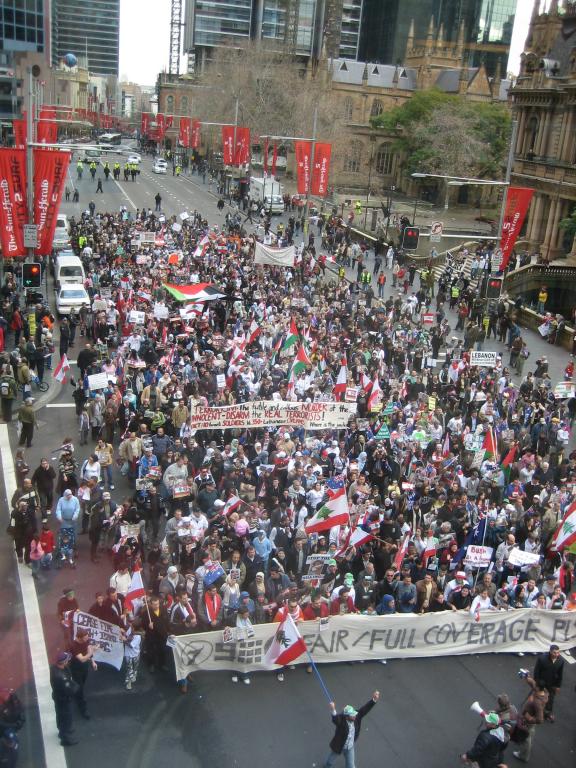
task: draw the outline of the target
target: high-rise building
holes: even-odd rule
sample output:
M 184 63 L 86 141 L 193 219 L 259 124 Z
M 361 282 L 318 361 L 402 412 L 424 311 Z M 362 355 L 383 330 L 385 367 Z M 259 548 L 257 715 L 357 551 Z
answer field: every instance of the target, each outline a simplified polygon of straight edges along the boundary
M 85 62 L 87 67 L 92 74 L 101 76 L 118 75 L 119 67 L 119 46 L 120 0 L 52 0 L 52 62 L 55 66 L 67 53 L 72 53 Z
M 507 61 L 518 0 L 363 0 L 362 18 L 358 59 L 366 61 L 395 64 L 403 61 L 410 30 L 413 23 L 415 41 L 425 41 L 431 19 L 434 19 L 435 27 L 441 30 L 444 41 L 456 43 L 461 27 L 463 28 L 466 60 L 467 65 L 476 67 L 484 63 L 489 75 L 493 75 L 500 61 L 502 69 L 506 70 Z

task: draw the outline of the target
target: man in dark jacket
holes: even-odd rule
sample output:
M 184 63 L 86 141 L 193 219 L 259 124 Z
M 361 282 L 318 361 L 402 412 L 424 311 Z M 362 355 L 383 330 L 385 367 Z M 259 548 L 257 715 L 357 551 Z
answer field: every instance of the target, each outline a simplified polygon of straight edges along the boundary
M 340 754 L 344 756 L 346 768 L 354 768 L 354 745 L 360 736 L 362 718 L 373 708 L 379 698 L 379 691 L 374 691 L 371 700 L 358 710 L 350 705 L 345 706 L 341 714 L 337 713 L 334 701 L 330 703 L 332 721 L 336 727 L 335 733 L 330 745 L 331 752 L 325 763 L 325 768 L 332 768 Z
M 560 690 L 562 683 L 564 660 L 560 655 L 560 651 L 558 645 L 551 645 L 548 653 L 539 655 L 535 665 L 533 678 L 548 691 L 549 696 L 544 710 L 545 718 L 551 722 L 555 720 L 553 709 L 555 696 Z
M 484 720 L 486 728 L 482 729 L 476 738 L 472 748 L 461 756 L 463 762 L 470 762 L 477 763 L 480 768 L 497 768 L 502 762 L 502 753 L 508 741 L 508 737 L 504 729 L 500 724 L 500 719 L 497 713 L 494 712 L 484 713 Z
M 69 667 L 71 654 L 62 652 L 57 655 L 56 663 L 50 666 L 50 679 L 56 714 L 56 720 L 60 739 L 62 746 L 69 746 L 79 743 L 72 736 L 72 700 L 76 694 L 78 687 L 72 677 Z

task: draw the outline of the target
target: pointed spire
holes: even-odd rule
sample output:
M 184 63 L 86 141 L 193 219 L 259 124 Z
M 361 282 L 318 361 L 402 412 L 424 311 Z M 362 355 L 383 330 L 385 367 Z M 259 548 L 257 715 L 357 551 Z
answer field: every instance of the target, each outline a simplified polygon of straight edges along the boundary
M 540 10 L 541 0 L 534 0 L 534 3 L 532 11 L 531 20 L 531 24 L 533 23 L 540 14 Z
M 412 51 L 414 47 L 415 33 L 415 25 L 414 20 L 412 17 L 409 29 L 406 47 L 406 56 Z
M 550 16 L 555 15 L 559 15 L 559 5 L 558 0 L 552 0 L 552 1 L 549 8 L 548 13 Z
M 465 36 L 465 31 L 464 20 L 462 20 L 459 30 L 458 34 L 457 43 L 457 55 L 462 56 L 464 50 Z
M 444 41 L 444 25 L 445 24 L 441 23 L 438 34 L 437 39 L 437 45 L 440 49 L 443 45 Z
M 432 15 L 430 22 L 426 39 L 425 47 L 426 51 L 432 51 L 434 42 L 434 37 L 435 21 Z

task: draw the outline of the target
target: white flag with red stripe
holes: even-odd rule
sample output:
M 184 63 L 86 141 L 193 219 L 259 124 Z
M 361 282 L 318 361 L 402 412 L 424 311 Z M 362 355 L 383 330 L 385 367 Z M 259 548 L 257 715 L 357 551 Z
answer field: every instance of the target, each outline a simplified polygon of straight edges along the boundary
M 290 614 L 288 612 L 285 617 L 277 629 L 271 644 L 263 659 L 263 664 L 270 669 L 276 666 L 283 666 L 292 663 L 307 651 L 307 647 L 294 622 Z
M 343 358 L 341 364 L 340 370 L 335 384 L 333 390 L 334 395 L 338 398 L 345 395 L 348 376 L 347 363 L 346 358 Z
M 58 364 L 54 370 L 53 374 L 53 378 L 62 383 L 66 383 L 66 373 L 70 370 L 70 366 L 66 354 L 63 354 Z
M 235 511 L 240 507 L 242 503 L 241 499 L 238 496 L 234 495 L 227 499 L 226 503 L 222 510 L 222 515 L 227 516 L 231 514 Z
M 348 548 L 361 546 L 375 537 L 370 533 L 359 527 L 357 527 L 352 531 L 350 532 L 344 544 L 335 554 L 336 557 L 340 556 L 344 556 Z
M 383 397 L 382 389 L 381 389 L 378 376 L 375 376 L 371 389 L 370 394 L 368 400 L 368 410 L 369 412 L 373 410 L 374 406 L 377 406 L 381 401 Z
M 260 333 L 261 329 L 255 319 L 253 319 L 249 328 L 248 333 L 248 344 L 253 343 Z
M 124 605 L 131 612 L 136 613 L 141 605 L 146 594 L 146 591 L 142 579 L 141 570 L 138 569 L 133 572 L 129 589 L 125 597 Z

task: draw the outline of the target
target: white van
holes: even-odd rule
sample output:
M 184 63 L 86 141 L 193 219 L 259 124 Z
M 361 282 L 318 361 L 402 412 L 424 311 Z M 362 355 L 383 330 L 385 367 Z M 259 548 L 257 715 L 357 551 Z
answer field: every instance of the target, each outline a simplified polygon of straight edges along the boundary
M 83 265 L 79 257 L 75 255 L 58 255 L 56 261 L 54 275 L 55 283 L 57 289 L 66 284 L 74 284 L 83 286 L 85 279 L 85 273 Z
M 90 164 L 93 162 L 97 164 L 101 163 L 102 155 L 101 150 L 95 147 L 86 147 L 83 151 L 81 158 L 82 162 Z

